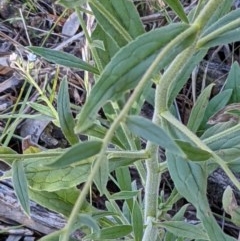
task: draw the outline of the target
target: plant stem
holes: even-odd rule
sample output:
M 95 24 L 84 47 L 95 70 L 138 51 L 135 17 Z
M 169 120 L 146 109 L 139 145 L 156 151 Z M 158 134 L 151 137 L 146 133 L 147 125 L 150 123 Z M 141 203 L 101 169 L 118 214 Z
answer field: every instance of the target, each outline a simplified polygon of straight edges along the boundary
M 71 228 L 78 215 L 80 208 L 84 202 L 86 196 L 92 183 L 95 176 L 102 162 L 106 158 L 104 158 L 106 150 L 107 150 L 108 144 L 113 136 L 115 131 L 123 120 L 131 108 L 135 101 L 139 96 L 141 94 L 144 87 L 146 83 L 150 79 L 152 75 L 158 67 L 160 61 L 165 58 L 165 57 L 175 46 L 181 44 L 184 39 L 193 34 L 199 29 L 195 26 L 191 26 L 185 31 L 179 35 L 163 48 L 163 49 L 155 59 L 151 65 L 145 73 L 139 82 L 126 104 L 122 110 L 113 122 L 106 134 L 103 140 L 103 144 L 101 150 L 88 178 L 82 190 L 82 191 L 77 200 L 70 215 L 68 222 L 64 229 L 62 241 L 68 241 L 69 236 Z
M 168 108 L 169 104 L 173 104 L 172 103 L 168 103 L 169 96 L 169 92 L 173 83 L 174 83 L 176 75 L 185 63 L 187 58 L 193 54 L 195 44 L 194 44 L 188 48 L 178 55 L 167 69 L 160 80 L 161 89 L 158 91 L 160 91 L 159 96 L 159 113 L 166 111 L 169 107 Z
M 96 50 L 92 45 L 92 41 L 89 35 L 84 22 L 78 8 L 76 8 L 76 11 L 87 40 L 93 56 L 96 63 L 100 72 L 102 72 L 103 68 L 100 59 Z M 111 22 L 114 26 L 118 26 L 117 29 L 120 33 L 123 37 L 124 36 L 126 41 L 128 42 L 132 41 L 132 38 L 128 33 L 115 19 L 115 18 L 104 9 L 101 4 L 97 3 L 98 2 L 91 1 L 91 2 L 95 7 L 98 6 L 98 10 L 107 15 L 111 15 L 109 17 L 109 22 Z M 131 150 L 137 150 L 134 141 L 133 142 L 129 136 L 128 131 L 123 122 L 120 126 L 120 127 L 124 133 L 129 144 L 131 148 Z M 135 165 L 140 175 L 142 183 L 145 184 L 145 170 L 141 161 L 139 161 L 135 163 Z M 114 103 L 111 102 L 112 107 L 115 111 L 117 116 L 118 112 L 115 110 L 119 110 L 119 106 L 116 102 Z
M 194 24 L 198 25 L 200 30 L 202 30 L 206 25 L 209 20 L 213 15 L 213 13 L 217 10 L 217 6 L 218 6 L 223 2 L 226 0 L 209 0 L 205 6 L 197 17 L 194 22 Z
M 154 226 L 154 221 L 156 221 L 155 218 L 149 216 L 146 221 L 146 228 L 143 236 L 142 241 L 149 241 L 149 240 L 153 241 L 157 240 L 158 232 L 159 232 L 158 228 Z
M 163 112 L 168 110 L 168 95 L 170 88 L 174 81 L 175 77 L 179 70 L 184 64 L 189 56 L 194 50 L 196 43 L 195 41 L 188 49 L 181 54 L 182 55 L 178 62 L 173 62 L 169 67 L 163 76 L 160 83 L 161 87 L 161 92 L 160 94 L 161 96 L 159 108 L 160 108 L 160 112 Z M 193 27 L 194 25 L 199 31 L 203 29 L 206 24 L 216 10 L 216 6 L 221 3 L 222 0 L 210 0 L 206 5 L 204 8 L 200 13 L 194 22 L 192 26 Z M 182 38 L 184 33 L 180 35 Z M 190 31 L 191 27 L 190 27 L 189 31 Z
M 146 181 L 145 192 L 145 199 L 144 197 L 145 202 L 144 215 L 145 223 L 147 224 L 147 228 L 145 229 L 143 241 L 147 241 L 151 235 L 156 236 L 153 232 L 157 232 L 156 228 L 149 228 L 148 225 L 152 226 L 152 221 L 150 220 L 156 220 L 158 212 L 158 198 L 160 181 L 161 177 L 161 173 L 159 171 L 159 164 L 158 145 L 155 144 L 149 141 L 148 140 L 146 148 L 147 150 L 151 155 L 151 158 L 146 160 L 147 177 Z M 153 117 L 152 122 L 158 125 L 160 125 L 161 119 L 160 121 L 159 110 L 159 105 L 161 97 L 159 94 L 161 93 L 160 88 L 161 90 L 161 86 L 158 84 L 156 88 L 155 95 L 155 102 L 154 113 Z M 156 239 L 152 239 L 150 240 L 154 240 Z

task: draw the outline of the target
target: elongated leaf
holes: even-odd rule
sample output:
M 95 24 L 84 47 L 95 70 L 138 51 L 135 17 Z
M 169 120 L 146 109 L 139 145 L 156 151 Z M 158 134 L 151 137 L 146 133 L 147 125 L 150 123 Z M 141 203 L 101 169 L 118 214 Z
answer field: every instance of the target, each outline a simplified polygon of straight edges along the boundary
M 59 240 L 61 236 L 63 231 L 61 230 L 57 230 L 59 231 L 56 231 L 45 236 L 39 239 L 39 241 L 59 241 Z M 69 237 L 69 241 L 76 241 L 74 240 L 70 238 Z
M 53 157 L 43 157 L 41 158 L 33 158 L 24 160 L 24 165 L 27 178 L 29 186 L 34 190 L 47 191 L 51 192 L 73 187 L 86 181 L 92 168 L 94 157 L 83 160 L 78 163 L 64 167 L 58 167 L 54 168 L 46 166 L 53 161 Z M 109 172 L 113 171 L 118 167 L 130 165 L 134 162 L 138 160 L 138 158 L 134 159 L 129 158 L 111 158 L 109 161 Z M 9 172 L 8 175 L 4 175 L 8 177 L 13 175 Z
M 240 150 L 240 145 L 236 145 L 231 148 L 223 149 L 222 149 L 215 151 L 216 154 L 225 161 L 228 162 L 228 165 L 232 171 L 237 172 L 239 172 L 240 168 L 239 162 Z
M 48 107 L 42 104 L 37 103 L 33 102 L 30 102 L 28 103 L 29 105 L 30 106 L 37 111 L 42 114 L 53 119 L 55 119 L 54 113 L 52 113 L 51 109 Z
M 142 23 L 134 5 L 132 1 L 118 0 L 119 1 L 111 0 L 103 0 L 101 1 L 90 1 L 89 4 L 98 22 L 101 26 L 106 35 L 106 33 L 116 42 L 119 47 L 126 45 L 130 41 L 140 35 L 144 33 L 144 29 Z
M 58 0 L 57 3 L 64 6 L 64 7 L 69 8 L 73 8 L 78 7 L 86 3 L 88 1 L 86 0 Z
M 209 138 L 210 138 L 215 135 L 232 127 L 236 124 L 232 122 L 224 122 L 222 123 L 218 123 L 215 125 L 206 130 L 201 137 L 202 140 Z
M 80 69 L 85 70 L 91 72 L 95 74 L 99 74 L 99 72 L 96 68 L 85 62 L 79 58 L 73 55 L 59 51 L 53 50 L 48 48 L 38 47 L 29 47 L 30 50 L 34 53 L 42 57 L 51 62 L 64 66 L 72 68 Z
M 91 128 L 87 129 L 84 133 L 90 136 L 96 137 L 100 139 L 103 139 L 105 136 L 108 129 L 100 125 L 94 123 Z M 121 142 L 116 136 L 113 136 L 112 141 L 111 139 L 112 144 L 117 145 L 119 147 L 124 149 L 124 144 L 122 143 Z
M 130 172 L 128 167 L 121 167 L 116 170 L 116 175 L 118 184 L 121 191 L 131 191 L 132 189 L 131 181 L 131 177 Z
M 213 24 L 203 32 L 202 36 L 205 36 L 212 33 L 214 31 L 221 28 L 222 27 L 223 27 L 235 20 L 239 18 L 240 13 L 240 9 L 235 9 L 237 10 L 232 11 L 223 17 L 221 18 Z
M 195 133 L 198 129 L 204 117 L 204 116 L 207 106 L 211 92 L 212 88 L 213 88 L 214 84 L 211 84 L 201 93 L 196 102 L 191 112 L 188 122 L 187 127 L 192 131 Z
M 188 23 L 188 19 L 184 11 L 184 9 L 180 1 L 178 0 L 164 0 L 164 2 L 166 2 L 170 7 L 178 16 L 182 21 Z
M 212 98 L 209 102 L 206 109 L 202 122 L 201 127 L 200 129 L 204 130 L 207 124 L 208 119 L 214 114 L 221 109 L 228 103 L 230 98 L 232 94 L 232 90 L 230 89 L 228 89 L 221 92 L 217 95 Z
M 70 102 L 68 90 L 68 86 L 66 78 L 66 76 L 62 81 L 60 85 L 57 102 L 57 109 L 59 117 L 60 126 L 63 133 L 71 145 L 73 145 L 79 142 L 79 138 L 78 137 L 74 132 L 74 125 L 75 125 L 73 117 L 71 111 L 70 106 Z
M 56 168 L 49 167 L 46 165 L 54 159 L 52 158 L 33 159 L 35 158 L 24 161 L 24 165 L 27 179 L 30 187 L 35 190 L 43 191 L 47 191 L 51 192 L 73 187 L 86 181 L 88 177 L 92 167 L 93 158 L 90 158 L 85 161 L 80 162 L 78 165 L 72 165 L 64 167 Z
M 144 231 L 143 222 L 144 224 L 142 210 L 140 207 L 139 203 L 135 200 L 134 202 L 132 214 L 132 223 L 134 236 L 134 240 L 137 241 L 141 241 L 143 236 L 143 229 Z
M 227 187 L 224 191 L 222 199 L 223 209 L 224 207 L 225 212 L 231 215 L 232 215 L 232 214 L 238 206 L 235 196 L 231 187 L 229 186 L 227 186 Z
M 113 196 L 112 194 L 110 198 L 114 200 L 121 200 L 130 199 L 134 197 L 136 197 L 139 192 L 140 191 L 120 191 L 122 192 L 114 193 Z
M 167 151 L 168 160 L 168 167 L 171 175 L 174 180 L 175 185 L 180 194 L 187 198 L 188 200 L 196 206 L 199 206 L 202 201 L 206 199 L 205 194 L 206 194 L 207 180 L 207 175 L 204 170 L 199 164 L 191 162 L 186 162 L 186 160 L 181 157 L 178 157 L 172 154 L 170 154 L 170 151 Z M 203 200 L 199 200 L 199 197 L 203 197 Z M 194 192 L 194 196 L 192 196 L 193 194 Z M 178 183 L 176 182 L 179 181 Z
M 175 186 L 181 195 L 183 196 L 196 207 L 197 211 L 197 217 L 200 218 L 205 229 L 206 230 L 210 240 L 231 241 L 236 240 L 230 237 L 229 237 L 222 232 L 211 212 L 206 195 L 207 181 L 207 171 L 200 165 L 196 163 L 190 162 L 186 162 L 186 160 L 167 151 L 168 168 L 171 176 L 174 182 Z
M 186 155 L 189 160 L 194 161 L 205 161 L 212 157 L 211 153 L 207 152 L 207 151 L 200 149 L 197 147 L 191 145 L 190 143 L 179 140 L 174 141 L 178 144 L 181 149 Z
M 53 192 L 42 191 L 37 191 L 30 188 L 29 190 L 29 194 L 30 198 L 39 204 L 51 210 L 62 214 L 67 217 L 69 216 L 76 201 L 79 195 L 79 191 L 76 187 L 72 187 L 72 188 L 65 189 Z M 86 200 L 80 211 L 83 212 L 87 212 L 91 210 L 92 209 L 90 205 Z
M 0 146 L 0 154 L 17 154 L 17 152 L 12 149 L 12 148 L 4 146 Z
M 109 167 L 110 171 L 112 171 L 120 167 L 127 166 L 128 166 L 139 160 L 142 160 L 137 157 L 138 158 L 128 158 L 125 157 L 121 158 L 113 158 L 109 160 Z
M 22 208 L 27 215 L 30 216 L 30 203 L 28 193 L 28 185 L 24 170 L 22 161 L 14 161 L 12 168 L 13 173 L 12 178 L 14 189 L 17 197 L 20 203 Z
M 8 156 L 5 154 L 11 154 L 9 155 L 13 154 L 17 154 L 17 152 L 12 149 L 8 147 L 2 146 L 0 146 L 0 155 Z M 2 160 L 3 161 L 9 165 L 13 165 L 11 164 L 16 160 L 12 159 L 8 159 L 6 156 L 5 158 L 1 158 Z
M 88 214 L 79 214 L 78 217 L 74 226 L 76 227 L 75 230 L 82 226 L 86 226 L 94 230 L 95 231 L 99 231 L 100 228 L 99 227 L 96 221 L 93 217 Z
M 142 117 L 136 116 L 128 116 L 126 120 L 126 124 L 128 127 L 135 135 L 140 136 L 145 139 L 157 144 L 166 149 L 168 149 L 178 154 L 182 154 L 180 150 L 175 143 L 168 135 L 160 126 L 158 126 L 149 120 Z
M 233 212 L 231 216 L 231 219 L 233 223 L 237 226 L 240 226 L 240 207 L 238 206 Z
M 205 230 L 199 227 L 196 227 L 196 225 L 192 225 L 184 222 L 182 221 L 164 221 L 166 222 L 161 222 L 157 223 L 157 227 L 158 226 L 165 229 L 173 234 L 178 237 L 184 237 L 188 239 L 193 239 L 195 240 L 197 238 L 205 240 L 207 240 L 209 239 L 207 234 Z
M 222 0 L 215 2 L 216 4 L 217 2 L 219 3 L 218 7 L 216 7 L 214 12 L 211 17 L 207 23 L 204 28 L 207 29 L 214 24 L 222 17 L 226 15 L 231 9 L 234 0 L 224 1 L 220 1 Z M 207 1 L 202 1 L 202 5 L 205 6 Z
M 185 204 L 187 205 L 182 206 L 180 210 L 173 216 L 171 221 L 181 221 L 183 222 L 185 218 L 184 215 L 188 206 L 189 206 L 189 204 Z M 166 232 L 165 241 L 173 241 L 177 240 L 178 236 L 178 234 L 176 235 L 172 232 L 170 232 L 169 230 Z M 180 196 L 180 194 L 177 195 Z M 175 190 L 176 192 L 176 189 Z
M 194 54 L 193 56 L 189 56 L 188 60 L 187 58 L 184 65 L 182 68 L 181 68 L 173 81 L 171 86 L 169 90 L 169 95 L 168 106 L 170 107 L 180 91 L 188 80 L 190 75 L 194 69 L 200 62 L 206 54 L 207 53 L 207 49 L 201 49 L 201 50 Z M 174 61 L 176 64 L 182 59 L 181 55 L 178 55 Z
M 108 160 L 104 160 L 101 165 L 96 174 L 94 178 L 94 182 L 100 193 L 100 197 L 101 196 L 105 193 L 108 180 L 109 170 L 109 164 Z
M 182 24 L 172 24 L 165 27 L 152 31 L 141 36 L 120 50 L 106 67 L 101 75 L 99 80 L 93 88 L 81 112 L 77 117 L 78 121 L 74 131 L 78 133 L 83 131 L 90 127 L 96 117 L 98 110 L 109 100 L 114 101 L 118 99 L 127 91 L 135 87 L 142 76 L 144 74 L 161 50 L 161 48 L 182 32 L 188 28 L 188 25 Z M 193 41 L 194 36 L 193 34 L 179 42 L 179 45 L 169 51 L 156 69 L 156 71 L 162 69 L 174 59 L 176 55 L 188 46 Z M 139 51 L 139 46 L 141 46 L 141 51 Z
M 56 231 L 45 236 L 37 240 L 40 241 L 57 241 L 61 240 L 61 238 L 63 234 L 63 229 Z M 68 241 L 76 241 L 76 239 L 75 238 L 69 237 Z
M 235 29 L 219 35 L 218 36 L 211 39 L 207 41 L 201 42 L 200 41 L 198 47 L 201 48 L 209 48 L 214 47 L 220 45 L 228 44 L 234 42 L 236 42 L 240 40 L 240 27 L 239 27 Z M 240 26 L 240 23 L 239 24 Z
M 115 41 L 108 35 L 106 33 L 101 27 L 99 24 L 98 24 L 94 30 L 91 37 L 92 37 L 92 40 L 100 40 L 102 41 L 104 45 L 104 49 L 96 48 L 96 50 L 101 61 L 102 67 L 104 67 L 109 63 L 111 59 L 116 53 L 119 49 L 119 48 Z
M 94 234 L 87 237 L 91 239 L 96 239 L 96 238 L 101 240 L 116 239 L 123 237 L 127 235 L 132 232 L 132 227 L 129 225 L 118 225 L 120 226 L 115 226 L 107 228 L 102 229 L 98 232 L 96 233 L 92 233 Z
M 224 85 L 224 90 L 232 90 L 232 95 L 229 102 L 232 103 L 239 103 L 240 101 L 240 90 L 239 86 L 240 72 L 240 68 L 238 63 L 236 62 L 234 62 L 228 75 L 225 86 Z
M 237 145 L 239 144 L 240 138 L 240 126 L 239 124 L 237 125 L 227 129 L 208 138 L 203 140 L 212 150 L 216 151 L 216 150 L 232 148 Z
M 58 167 L 57 168 L 65 167 L 74 163 L 84 160 L 97 154 L 101 150 L 102 142 L 100 141 L 87 141 L 75 145 L 58 158 L 52 162 L 47 165 L 50 167 L 54 168 Z

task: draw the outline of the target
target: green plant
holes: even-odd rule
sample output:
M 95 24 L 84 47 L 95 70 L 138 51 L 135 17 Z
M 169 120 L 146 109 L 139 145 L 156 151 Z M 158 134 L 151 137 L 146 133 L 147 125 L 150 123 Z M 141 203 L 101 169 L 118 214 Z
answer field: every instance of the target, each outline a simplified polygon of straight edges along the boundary
M 180 23 L 173 23 L 145 34 L 139 17 L 132 1 L 120 0 L 110 0 L 68 1 L 60 0 L 61 5 L 75 9 L 78 13 L 84 9 L 79 7 L 87 1 L 98 23 L 90 38 L 80 13 L 78 14 L 95 63 L 95 67 L 68 54 L 39 47 L 28 47 L 33 52 L 48 60 L 68 67 L 79 68 L 94 74 L 96 83 L 89 91 L 87 100 L 74 120 L 70 110 L 67 81 L 65 77 L 62 81 L 57 100 L 57 112 L 48 100 L 43 99 L 54 114 L 51 119 L 60 126 L 71 147 L 65 150 L 49 150 L 35 154 L 17 154 L 9 148 L 2 147 L 0 157 L 14 167 L 6 176 L 12 175 L 17 195 L 24 210 L 29 216 L 28 195 L 37 202 L 68 217 L 68 222 L 64 229 L 41 239 L 44 240 L 68 240 L 71 233 L 76 229 L 84 226 L 85 240 L 150 240 L 212 240 L 229 241 L 235 239 L 225 234 L 218 225 L 210 209 L 206 195 L 207 176 L 220 165 L 239 190 L 240 184 L 230 169 L 232 164 L 238 161 L 239 150 L 237 149 L 240 129 L 240 123 L 227 129 L 220 124 L 208 129 L 206 125 L 207 119 L 219 109 L 229 102 L 238 101 L 240 91 L 233 86 L 237 79 L 233 76 L 240 67 L 234 63 L 224 90 L 209 102 L 212 85 L 204 89 L 193 108 L 187 125 L 183 125 L 170 110 L 174 100 L 194 68 L 202 59 L 210 47 L 239 40 L 240 23 L 239 18 L 240 10 L 230 11 L 232 1 L 219 0 L 199 1 L 198 5 L 186 16 L 180 1 L 166 1 L 179 18 Z M 182 207 L 169 221 L 165 218 L 167 213 L 182 195 L 197 209 L 197 216 L 201 222 L 198 227 L 185 223 L 182 218 L 187 206 Z M 169 170 L 176 188 L 167 200 L 162 200 L 159 196 L 159 185 L 162 171 Z M 86 202 L 86 197 L 94 181 L 101 195 L 106 195 L 106 211 L 98 210 Z M 139 115 L 144 102 L 154 93 L 155 97 L 153 103 L 154 114 L 151 121 Z M 144 197 L 131 180 L 129 166 L 135 166 L 139 173 L 144 191 Z M 111 195 L 106 187 L 109 177 L 115 182 L 120 191 Z M 158 152 L 160 146 L 166 150 L 166 161 L 160 162 Z M 80 183 L 85 183 L 79 195 L 75 186 Z M 85 134 L 90 138 L 86 141 L 79 140 L 79 134 Z M 97 114 L 102 107 L 106 120 L 101 119 Z M 145 139 L 147 143 L 145 148 L 141 148 L 141 139 Z M 123 200 L 123 207 L 118 207 L 116 200 Z M 54 203 L 47 202 L 51 198 L 55 199 Z M 109 173 L 115 171 L 115 178 Z M 198 137 L 199 129 L 203 135 Z M 157 88 L 152 88 L 153 82 Z M 224 99 L 220 104 L 219 99 Z

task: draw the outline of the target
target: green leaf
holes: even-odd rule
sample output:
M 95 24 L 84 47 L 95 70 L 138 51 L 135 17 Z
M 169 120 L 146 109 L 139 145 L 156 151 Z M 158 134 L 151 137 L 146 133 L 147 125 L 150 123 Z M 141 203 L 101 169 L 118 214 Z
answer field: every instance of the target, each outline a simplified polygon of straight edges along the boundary
M 135 157 L 131 157 L 127 158 L 125 157 L 121 158 L 119 157 L 117 158 L 111 158 L 109 161 L 109 167 L 110 171 L 112 171 L 120 167 L 132 165 L 135 162 L 142 159 L 139 159 L 139 157 L 133 158 Z
M 233 126 L 231 127 L 207 138 L 202 141 L 209 146 L 212 150 L 216 151 L 221 149 L 225 149 L 232 148 L 240 143 L 240 126 L 239 124 L 235 126 Z
M 200 129 L 203 130 L 205 130 L 207 123 L 208 119 L 221 109 L 226 106 L 226 105 L 229 101 L 230 98 L 232 94 L 232 90 L 230 89 L 228 89 L 221 92 L 212 98 L 209 102 L 205 111 L 204 115 Z
M 51 157 L 43 157 L 41 158 L 33 158 L 24 160 L 24 165 L 28 183 L 31 188 L 35 190 L 46 191 L 51 192 L 64 189 L 68 189 L 73 187 L 86 181 L 92 168 L 94 157 L 83 160 L 76 164 L 64 167 L 58 167 L 54 168 L 46 166 L 53 161 Z M 126 166 L 131 164 L 138 159 L 130 158 L 129 159 L 125 158 L 111 158 L 109 161 L 109 170 L 110 172 L 121 166 Z
M 0 146 L 0 155 L 4 155 L 5 156 L 5 154 L 17 154 L 17 152 L 10 148 L 5 146 Z M 1 158 L 2 160 L 3 161 L 9 165 L 13 165 L 11 164 L 16 160 L 14 160 L 11 158 L 9 159 L 5 157 L 5 158 Z
M 188 25 L 182 24 L 172 24 L 152 31 L 141 36 L 124 47 L 118 52 L 104 70 L 95 86 L 93 88 L 87 100 L 80 113 L 77 117 L 78 121 L 74 131 L 77 133 L 82 132 L 91 126 L 95 119 L 98 111 L 108 100 L 114 101 L 120 98 L 126 91 L 135 87 L 142 76 L 150 66 L 152 62 L 157 56 L 161 52 L 161 48 L 168 44 L 171 40 L 188 28 Z M 166 55 L 163 60 L 159 62 L 159 65 L 156 71 L 162 69 L 174 59 L 176 55 L 188 46 L 193 40 L 195 36 L 191 35 L 179 42 L 179 45 L 169 51 Z M 139 51 L 139 46 L 141 46 L 141 51 Z
M 207 190 L 207 172 L 202 166 L 197 163 L 192 162 L 188 162 L 183 158 L 175 155 L 168 151 L 166 154 L 168 162 L 168 169 L 176 187 L 179 193 L 195 206 L 197 210 L 197 217 L 201 220 L 203 225 L 205 229 L 208 234 L 210 240 L 233 241 L 234 239 L 225 235 L 217 223 L 211 212 L 206 195 Z
M 211 39 L 207 42 L 206 43 L 202 41 L 202 42 L 199 41 L 198 47 L 201 48 L 209 48 L 214 47 L 220 45 L 228 44 L 234 42 L 236 42 L 240 40 L 240 34 L 239 36 L 240 31 L 240 27 L 237 28 L 231 31 L 229 31 L 218 36 L 212 39 Z
M 210 138 L 216 134 L 217 134 L 230 128 L 234 126 L 236 124 L 232 122 L 221 122 L 223 123 L 218 123 L 215 125 L 209 128 L 205 131 L 201 137 L 202 141 L 203 140 Z
M 107 35 L 113 39 L 117 44 L 120 47 L 124 46 L 130 41 L 140 35 L 144 33 L 144 28 L 137 11 L 132 1 L 118 0 L 119 1 L 111 0 L 104 0 L 100 1 L 90 1 L 89 4 L 99 24 Z
M 213 31 L 217 31 L 215 30 L 222 28 L 220 27 L 225 27 L 226 25 L 239 18 L 240 13 L 240 9 L 235 9 L 237 10 L 232 11 L 224 16 L 214 23 L 208 28 L 203 32 L 202 36 L 205 36 L 212 33 Z
M 99 40 L 103 41 L 104 47 L 104 49 L 96 48 L 96 50 L 101 61 L 102 66 L 104 67 L 109 63 L 112 58 L 116 53 L 119 49 L 119 48 L 115 41 L 108 35 L 106 33 L 101 27 L 99 24 L 98 24 L 94 30 L 91 37 L 92 37 L 93 42 L 95 40 Z
M 188 122 L 187 126 L 192 132 L 196 133 L 204 117 L 205 112 L 208 104 L 210 95 L 214 84 L 210 84 L 207 88 L 205 88 L 198 98 L 191 112 Z
M 74 132 L 74 125 L 75 125 L 73 117 L 71 112 L 70 105 L 69 95 L 68 90 L 68 86 L 67 82 L 66 77 L 64 77 L 60 84 L 58 96 L 57 101 L 57 109 L 59 117 L 60 126 L 63 133 L 71 145 L 73 145 L 79 142 L 79 138 L 78 137 Z
M 172 177 L 177 189 L 180 193 L 182 195 L 186 198 L 197 207 L 199 206 L 201 201 L 206 200 L 205 194 L 206 192 L 207 182 L 207 175 L 204 170 L 202 166 L 201 167 L 198 163 L 192 162 L 187 162 L 184 158 L 176 156 L 169 151 L 168 150 L 166 154 L 167 154 L 168 166 L 171 177 Z M 198 200 L 200 196 L 203 197 L 203 200 Z
M 89 136 L 98 137 L 96 138 L 103 139 L 105 137 L 106 133 L 108 130 L 107 128 L 98 124 L 94 123 L 93 123 L 92 127 L 88 129 L 83 133 L 86 134 Z M 122 149 L 122 148 L 124 149 L 123 143 L 121 143 L 121 141 L 114 135 L 111 141 L 112 143 L 112 144 L 116 145 Z
M 234 195 L 232 188 L 229 186 L 227 186 L 227 187 L 224 191 L 223 195 L 222 200 L 223 207 L 225 212 L 231 215 L 232 215 L 233 211 L 238 207 L 237 202 Z
M 83 61 L 79 58 L 73 55 L 59 51 L 41 47 L 28 47 L 32 52 L 44 58 L 48 61 L 64 66 L 72 68 L 80 69 L 85 70 L 91 72 L 95 74 L 99 74 L 99 73 L 98 69 L 97 69 L 91 65 Z
M 144 231 L 143 222 L 144 224 L 142 210 L 138 202 L 135 199 L 132 212 L 132 223 L 134 236 L 134 240 L 137 241 L 141 241 L 143 236 L 143 229 Z
M 120 191 L 122 192 L 115 193 L 112 195 L 111 195 L 110 199 L 117 200 L 121 200 L 130 199 L 134 197 L 136 197 L 139 192 L 140 191 Z
M 86 181 L 89 175 L 92 166 L 93 158 L 90 158 L 75 165 L 71 165 L 66 167 L 58 167 L 54 168 L 46 166 L 52 161 L 52 158 L 45 158 L 39 159 L 29 159 L 24 161 L 24 165 L 27 179 L 30 187 L 35 190 L 46 191 L 50 192 L 73 187 L 77 185 Z
M 207 23 L 204 28 L 207 29 L 214 24 L 222 17 L 226 15 L 231 9 L 233 5 L 233 1 L 235 0 L 230 0 L 228 1 L 221 1 L 221 3 L 215 10 L 211 17 Z M 201 1 L 202 6 L 202 10 L 206 4 L 206 1 Z
M 197 147 L 193 146 L 188 142 L 187 142 L 180 140 L 175 140 L 175 141 L 179 146 L 181 149 L 186 155 L 189 160 L 194 161 L 205 161 L 212 157 L 211 153 L 208 152 Z
M 78 7 L 86 3 L 88 1 L 86 0 L 58 0 L 57 3 L 67 8 L 73 8 Z
M 177 15 L 182 21 L 188 23 L 188 19 L 186 15 L 183 7 L 180 1 L 178 0 L 164 0 L 164 2 L 166 2 L 170 7 Z
M 102 229 L 98 232 L 88 236 L 89 239 L 105 240 L 112 239 L 118 239 L 123 237 L 131 233 L 132 231 L 132 226 L 130 225 L 118 225 L 111 227 Z
M 238 63 L 236 62 L 234 62 L 231 67 L 231 69 L 228 75 L 224 88 L 224 90 L 232 90 L 232 95 L 229 102 L 232 103 L 239 103 L 240 101 L 240 88 L 239 84 L 240 74 L 240 68 Z
M 179 70 L 178 74 L 176 74 L 171 86 L 170 87 L 169 91 L 168 106 L 171 106 L 174 100 L 177 96 L 183 87 L 185 83 L 189 80 L 189 76 L 190 76 L 194 69 L 200 62 L 206 54 L 207 53 L 207 49 L 202 49 L 196 53 L 192 56 L 191 56 L 187 59 L 186 60 L 184 66 L 180 69 Z M 174 62 L 178 63 L 178 59 L 181 60 L 181 55 L 178 55 L 174 61 Z
M 126 119 L 126 124 L 130 130 L 132 132 L 136 135 L 141 137 L 154 143 L 159 145 L 163 148 L 168 149 L 178 154 L 181 154 L 181 151 L 175 143 L 163 129 L 159 126 L 158 126 L 149 120 L 145 118 L 138 116 L 128 116 Z
M 62 214 L 67 217 L 69 216 L 78 197 L 80 191 L 75 187 L 71 187 L 73 188 L 63 189 L 58 191 L 52 192 L 42 191 L 44 190 L 38 191 L 34 190 L 31 188 L 29 188 L 29 194 L 30 198 L 39 204 L 49 209 Z M 92 209 L 90 205 L 89 205 L 86 200 L 80 211 L 83 212 L 87 212 L 91 210 Z
M 18 199 L 20 203 L 22 208 L 27 215 L 30 216 L 30 203 L 28 193 L 28 185 L 24 170 L 22 161 L 14 161 L 12 167 L 13 174 L 12 175 L 12 180 L 15 192 Z
M 117 168 L 116 173 L 117 180 L 119 187 L 121 191 L 130 191 L 132 190 L 131 181 L 131 177 L 130 172 L 128 167 L 120 167 L 122 168 Z
M 240 225 L 240 208 L 237 203 L 237 201 L 233 192 L 232 188 L 229 186 L 228 185 L 223 194 L 223 196 L 222 201 L 225 212 L 231 215 L 231 218 L 233 223 L 238 226 Z
M 231 216 L 231 220 L 235 225 L 239 227 L 240 225 L 240 207 L 237 207 L 234 211 Z
M 98 154 L 101 149 L 102 143 L 103 142 L 99 141 L 93 140 L 95 141 L 88 141 L 77 144 L 73 146 L 65 152 L 65 153 L 55 160 L 49 163 L 47 166 L 54 168 L 58 168 L 65 167 L 72 164 L 79 162 L 95 155 Z
M 40 113 L 46 116 L 52 118 L 50 119 L 55 119 L 55 117 L 54 113 L 52 113 L 51 109 L 49 107 L 42 104 L 40 104 L 33 102 L 29 102 L 28 105 Z
M 168 167 L 169 171 L 176 188 L 180 194 L 196 207 L 197 211 L 197 217 L 201 220 L 204 227 L 208 235 L 210 240 L 229 241 L 234 241 L 235 239 L 225 235 L 217 223 L 211 212 L 206 195 L 207 181 L 207 169 L 197 163 L 191 162 L 186 162 L 186 160 L 179 156 L 174 155 L 169 151 L 166 152 Z
M 77 219 L 74 225 L 76 227 L 75 230 L 82 226 L 86 226 L 90 228 L 94 231 L 99 231 L 99 227 L 96 221 L 93 217 L 88 214 L 79 214 Z
M 17 154 L 17 152 L 12 149 L 12 148 L 4 146 L 0 146 L 0 154 Z
M 183 222 L 184 221 L 166 221 L 162 222 L 158 222 L 156 225 L 159 227 L 163 228 L 172 233 L 176 236 L 179 237 L 183 237 L 189 239 L 193 239 L 195 240 L 197 238 L 205 240 L 209 240 L 209 238 L 206 232 L 203 228 Z
M 109 170 L 109 162 L 107 159 L 103 161 L 94 178 L 94 182 L 97 188 L 100 193 L 100 197 L 101 196 L 105 193 L 108 180 Z
M 240 145 L 235 145 L 234 147 L 225 149 L 222 149 L 215 151 L 216 154 L 225 161 L 228 162 L 228 165 L 231 170 L 235 172 L 239 172 L 240 168 L 239 162 L 240 150 Z
M 39 241 L 59 241 L 61 236 L 63 232 L 63 230 L 60 230 L 53 232 L 39 239 Z M 75 239 L 69 238 L 69 241 L 76 241 Z

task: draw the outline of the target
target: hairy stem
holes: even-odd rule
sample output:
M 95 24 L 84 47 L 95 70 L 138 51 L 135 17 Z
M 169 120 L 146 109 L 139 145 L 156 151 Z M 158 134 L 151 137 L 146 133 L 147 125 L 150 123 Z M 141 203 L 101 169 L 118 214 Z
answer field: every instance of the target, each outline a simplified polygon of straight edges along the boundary
M 157 235 L 152 233 L 158 232 L 157 231 L 157 229 L 152 227 L 151 220 L 156 220 L 158 212 L 158 198 L 160 181 L 161 177 L 161 173 L 159 170 L 159 164 L 158 145 L 148 141 L 147 144 L 146 148 L 149 153 L 150 153 L 151 157 L 151 158 L 146 160 L 145 165 L 146 163 L 147 174 L 145 190 L 145 196 L 144 201 L 145 199 L 144 218 L 146 224 L 147 224 L 147 228 L 145 230 L 143 240 L 143 241 L 151 240 L 148 238 L 152 235 L 154 237 Z M 152 120 L 154 124 L 160 125 L 159 107 L 160 99 L 160 85 L 158 84 L 156 88 L 155 97 L 155 105 L 153 118 Z M 149 221 L 150 222 L 151 229 L 150 227 L 149 227 L 148 226 Z M 154 241 L 156 239 L 150 239 Z

